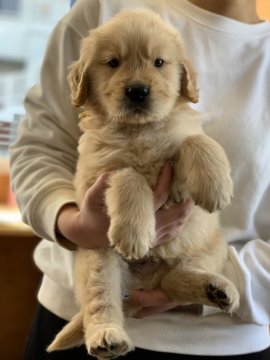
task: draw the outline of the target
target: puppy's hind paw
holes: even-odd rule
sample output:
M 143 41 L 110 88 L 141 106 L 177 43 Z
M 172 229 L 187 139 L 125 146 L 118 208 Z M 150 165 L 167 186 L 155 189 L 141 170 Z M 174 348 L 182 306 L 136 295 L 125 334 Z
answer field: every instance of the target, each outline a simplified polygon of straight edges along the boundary
M 223 310 L 231 314 L 232 313 L 238 308 L 240 300 L 239 294 L 237 290 L 233 284 L 229 282 L 226 284 L 220 284 L 218 285 L 213 283 L 209 283 L 206 288 L 206 294 L 208 299 L 217 306 Z
M 115 327 L 107 327 L 98 330 L 88 339 L 86 339 L 86 346 L 89 354 L 96 357 L 100 360 L 107 359 L 113 359 L 124 355 L 129 351 L 133 350 L 133 346 L 130 339 L 127 335 L 122 329 Z

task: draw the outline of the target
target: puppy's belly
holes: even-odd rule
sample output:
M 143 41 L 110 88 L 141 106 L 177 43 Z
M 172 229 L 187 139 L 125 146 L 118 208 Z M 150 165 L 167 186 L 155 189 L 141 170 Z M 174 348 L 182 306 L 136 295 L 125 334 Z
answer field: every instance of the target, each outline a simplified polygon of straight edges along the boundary
M 193 261 L 194 257 L 198 263 L 202 260 L 212 257 L 214 258 L 219 256 L 220 262 L 224 260 L 224 255 L 226 252 L 226 244 L 220 235 L 219 218 L 217 213 L 210 214 L 203 210 L 198 206 L 194 206 L 189 217 L 187 224 L 181 229 L 172 235 L 171 241 L 151 249 L 150 256 L 158 257 L 167 261 L 178 259 L 178 261 L 184 261 L 188 262 Z
M 218 214 L 208 214 L 204 212 L 203 219 L 198 220 L 198 213 L 204 211 L 196 207 L 195 208 L 194 214 L 190 216 L 191 220 L 191 225 L 187 224 L 185 228 L 174 235 L 169 242 L 156 247 L 150 251 L 148 258 L 133 262 L 129 266 L 129 275 L 132 280 L 133 287 L 139 288 L 143 288 L 147 290 L 153 289 L 161 286 L 161 282 L 165 275 L 173 269 L 179 264 L 182 266 L 184 275 L 186 267 L 214 273 L 221 273 L 227 254 L 227 245 L 221 237 L 219 233 L 218 218 Z M 203 229 L 200 226 L 200 220 L 207 220 Z M 197 227 L 195 228 L 197 221 Z

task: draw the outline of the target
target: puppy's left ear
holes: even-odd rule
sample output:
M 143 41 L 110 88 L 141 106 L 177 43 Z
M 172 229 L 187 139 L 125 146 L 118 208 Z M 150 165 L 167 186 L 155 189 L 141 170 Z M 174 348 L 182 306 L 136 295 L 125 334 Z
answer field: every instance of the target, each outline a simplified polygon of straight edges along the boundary
M 197 88 L 196 78 L 197 76 L 192 66 L 190 61 L 188 59 L 184 59 L 181 64 L 182 68 L 181 81 L 181 86 L 180 91 L 182 96 L 183 96 L 188 100 L 194 103 L 197 103 L 199 99 L 199 92 Z

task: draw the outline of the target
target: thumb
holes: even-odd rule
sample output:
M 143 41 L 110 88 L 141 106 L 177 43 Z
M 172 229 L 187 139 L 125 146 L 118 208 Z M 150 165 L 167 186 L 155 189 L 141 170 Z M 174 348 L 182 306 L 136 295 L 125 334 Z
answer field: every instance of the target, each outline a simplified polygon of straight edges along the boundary
M 157 210 L 165 203 L 167 199 L 169 194 L 170 186 L 173 174 L 173 170 L 171 166 L 166 161 L 161 170 L 161 172 L 154 190 L 154 194 L 155 210 Z
M 109 179 L 113 172 L 106 172 L 98 177 L 95 183 L 90 187 L 86 193 L 86 199 L 87 204 L 91 204 L 91 207 L 96 206 L 100 206 L 104 204 L 104 193 L 109 184 Z
M 146 291 L 142 290 L 134 290 L 130 291 L 129 296 L 129 301 L 131 304 L 138 305 L 142 307 L 149 307 L 165 305 L 172 303 L 172 300 L 160 289 L 153 289 L 155 290 L 150 290 Z

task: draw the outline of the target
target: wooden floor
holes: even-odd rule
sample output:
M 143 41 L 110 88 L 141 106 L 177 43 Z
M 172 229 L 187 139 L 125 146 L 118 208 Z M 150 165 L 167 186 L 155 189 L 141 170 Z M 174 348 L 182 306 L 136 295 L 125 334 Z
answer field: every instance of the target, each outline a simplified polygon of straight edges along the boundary
M 32 259 L 33 250 L 39 241 L 35 236 L 28 234 L 7 234 L 2 232 L 0 226 L 0 327 L 0 359 L 7 360 L 21 360 L 24 347 L 34 311 L 36 306 L 36 296 L 41 277 L 41 275 L 35 266 Z

